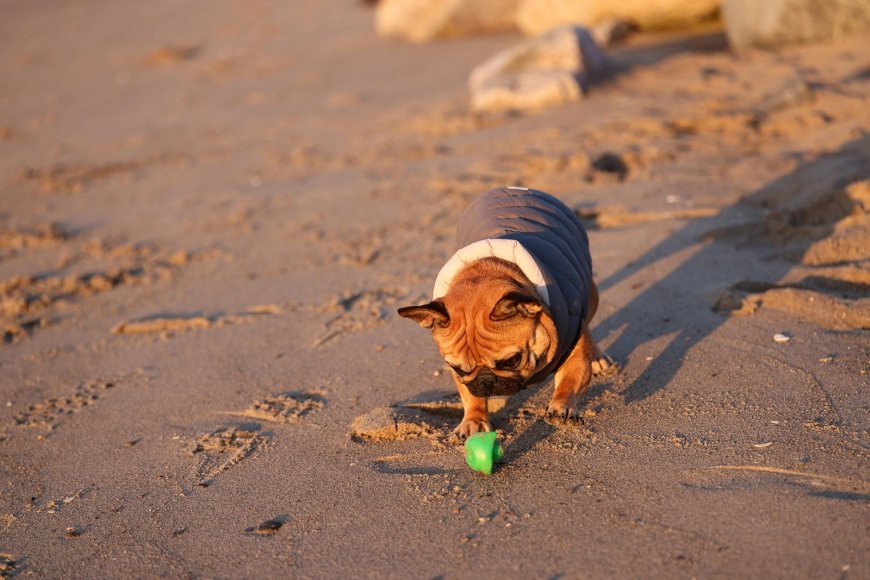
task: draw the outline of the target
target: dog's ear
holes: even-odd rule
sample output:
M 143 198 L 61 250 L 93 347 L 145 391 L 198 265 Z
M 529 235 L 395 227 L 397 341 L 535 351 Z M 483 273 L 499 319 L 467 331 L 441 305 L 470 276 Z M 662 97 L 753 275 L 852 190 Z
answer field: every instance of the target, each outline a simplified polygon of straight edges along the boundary
M 435 300 L 427 304 L 418 306 L 403 307 L 398 310 L 398 314 L 403 317 L 411 319 L 419 323 L 424 328 L 432 328 L 436 326 L 443 328 L 448 326 L 450 320 L 448 312 L 443 302 L 439 300 Z
M 518 316 L 533 317 L 540 313 L 544 308 L 537 298 L 518 292 L 509 292 L 498 301 L 489 316 L 491 320 L 496 321 L 504 320 Z

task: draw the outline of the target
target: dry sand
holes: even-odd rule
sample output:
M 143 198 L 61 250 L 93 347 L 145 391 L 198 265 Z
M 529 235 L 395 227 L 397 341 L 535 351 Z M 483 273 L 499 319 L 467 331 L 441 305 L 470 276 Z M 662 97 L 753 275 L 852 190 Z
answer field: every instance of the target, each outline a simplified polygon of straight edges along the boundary
M 50 577 L 658 577 L 870 578 L 868 386 L 868 180 L 870 176 L 870 50 L 860 41 L 733 56 L 716 27 L 675 36 L 641 36 L 610 52 L 618 71 L 579 104 L 528 116 L 475 117 L 468 113 L 464 83 L 472 66 L 519 39 L 511 34 L 415 46 L 374 38 L 371 13 L 360 1 L 37 2 L 10 0 L 0 6 L 0 316 L 4 333 L 0 356 L 0 568 L 5 575 Z M 506 463 L 489 478 L 467 469 L 460 449 L 443 437 L 458 418 L 450 380 L 427 334 L 394 314 L 396 307 L 425 299 L 439 267 L 452 252 L 454 219 L 471 197 L 493 186 L 527 185 L 557 194 L 587 220 L 602 303 L 593 333 L 622 369 L 596 381 L 583 404 L 584 425 L 548 424 L 541 415 L 551 385 L 512 401 L 494 417 L 507 443 Z

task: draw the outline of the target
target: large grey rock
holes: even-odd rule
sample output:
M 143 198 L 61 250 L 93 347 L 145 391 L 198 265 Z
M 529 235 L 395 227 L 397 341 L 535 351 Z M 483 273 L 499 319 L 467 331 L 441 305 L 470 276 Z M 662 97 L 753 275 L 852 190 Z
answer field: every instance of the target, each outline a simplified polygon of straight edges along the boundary
M 516 8 L 518 0 L 381 0 L 377 6 L 375 14 L 376 31 L 381 36 L 399 38 L 419 43 L 427 42 L 434 39 L 466 36 L 515 29 Z
M 634 27 L 629 21 L 617 19 L 608 19 L 597 24 L 590 29 L 590 33 L 599 47 L 608 47 L 624 39 L 630 35 Z
M 567 26 L 554 29 L 542 35 L 501 51 L 474 69 L 469 79 L 472 108 L 479 112 L 496 112 L 508 110 L 528 111 L 580 100 L 592 78 L 603 73 L 606 68 L 606 60 L 587 29 Z
M 870 0 L 723 0 L 723 10 L 728 38 L 734 48 L 743 49 L 751 46 L 772 47 L 801 42 L 836 41 L 850 35 L 870 33 Z
M 557 26 L 569 24 L 592 27 L 607 21 L 626 21 L 641 29 L 671 28 L 688 26 L 715 16 L 718 12 L 721 0 L 520 0 L 517 12 L 517 25 L 523 33 L 530 36 L 538 34 Z

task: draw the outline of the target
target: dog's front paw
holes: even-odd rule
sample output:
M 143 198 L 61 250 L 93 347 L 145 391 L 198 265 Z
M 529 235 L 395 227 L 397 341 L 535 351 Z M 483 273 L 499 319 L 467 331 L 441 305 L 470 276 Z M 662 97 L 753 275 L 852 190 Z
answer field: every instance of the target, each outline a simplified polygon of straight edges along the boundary
M 491 424 L 486 419 L 476 418 L 464 418 L 462 422 L 453 430 L 452 434 L 456 436 L 460 439 L 465 439 L 474 434 L 480 432 L 488 432 L 492 431 Z
M 619 370 L 618 365 L 614 362 L 612 358 L 605 354 L 601 354 L 596 360 L 591 361 L 591 371 L 594 376 L 603 376 L 615 373 Z
M 575 405 L 570 403 L 567 401 L 551 401 L 548 406 L 545 415 L 547 419 L 567 421 L 582 422 L 582 418 Z

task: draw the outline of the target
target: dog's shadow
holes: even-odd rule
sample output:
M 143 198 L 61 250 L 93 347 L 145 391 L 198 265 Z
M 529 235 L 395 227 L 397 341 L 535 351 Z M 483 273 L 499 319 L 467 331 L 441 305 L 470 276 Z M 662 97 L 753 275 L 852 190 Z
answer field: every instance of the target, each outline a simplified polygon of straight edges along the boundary
M 621 391 L 625 402 L 630 404 L 642 401 L 666 387 L 677 374 L 690 350 L 702 340 L 715 332 L 727 319 L 702 297 L 696 289 L 738 287 L 742 284 L 775 286 L 801 258 L 808 246 L 793 249 L 790 259 L 769 259 L 776 249 L 765 237 L 764 221 L 769 199 L 783 195 L 777 192 L 802 191 L 811 186 L 837 192 L 853 181 L 870 177 L 870 136 L 866 134 L 835 151 L 800 165 L 793 172 L 772 181 L 710 217 L 693 220 L 625 266 L 599 282 L 598 288 L 605 296 L 608 289 L 625 282 L 633 276 L 699 243 L 701 248 L 664 277 L 646 288 L 617 310 L 596 322 L 591 331 L 597 342 L 609 339 L 608 353 L 619 361 L 626 361 L 644 344 L 656 340 L 665 341 L 665 348 Z M 746 264 L 739 273 L 735 268 L 715 267 L 727 252 L 747 251 Z M 824 239 L 833 232 L 836 222 L 821 220 L 814 232 L 815 239 Z M 763 259 L 765 266 L 763 276 L 751 263 Z M 832 280 L 821 279 L 829 288 Z M 819 284 L 817 290 L 831 293 Z
M 516 429 L 520 433 L 513 438 L 505 450 L 505 463 L 514 463 L 535 448 L 539 443 L 553 435 L 558 430 L 555 426 L 542 418 L 538 418 L 530 425 L 523 429 Z
M 590 426 L 589 419 L 581 419 L 577 421 L 566 421 L 545 418 L 544 413 L 554 386 L 552 377 L 538 387 L 531 388 L 523 396 L 522 400 L 505 408 L 500 415 L 493 415 L 493 427 L 502 430 L 510 441 L 506 444 L 505 455 L 505 463 L 513 463 L 534 449 L 538 444 L 560 432 L 569 437 L 574 433 L 585 437 Z M 616 373 L 609 373 L 603 376 L 593 378 L 593 382 L 578 404 L 578 408 L 581 413 L 588 408 L 599 412 L 603 404 L 601 400 L 604 393 L 615 384 Z M 535 417 L 530 424 L 528 420 L 529 416 Z

